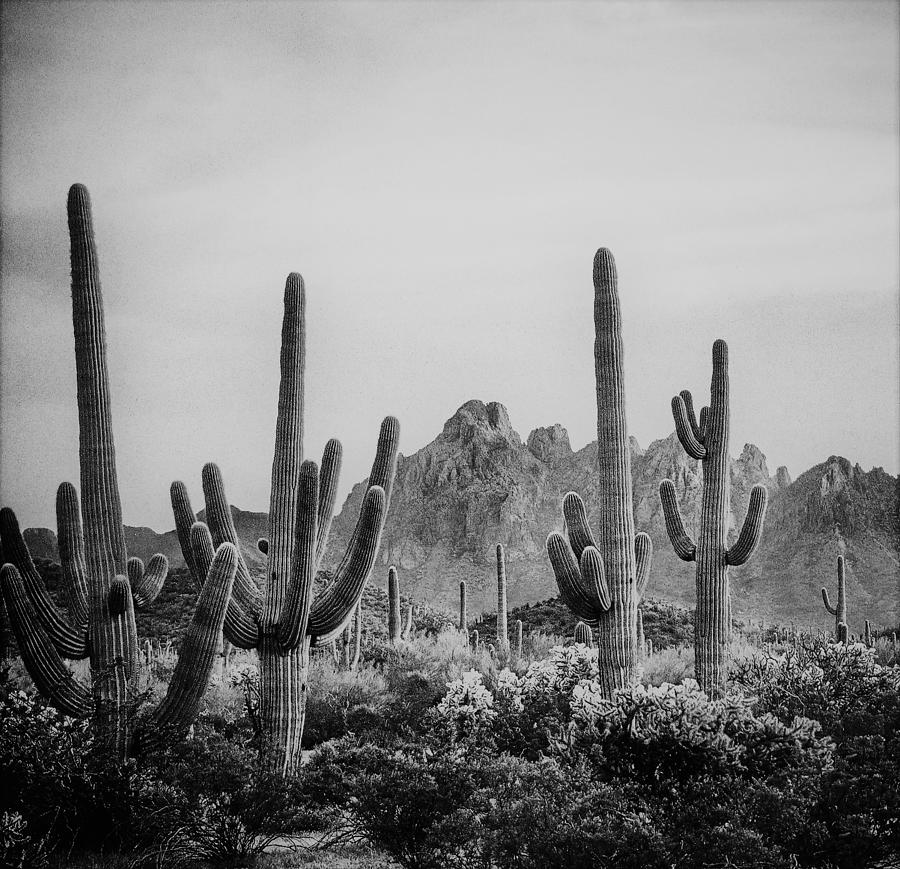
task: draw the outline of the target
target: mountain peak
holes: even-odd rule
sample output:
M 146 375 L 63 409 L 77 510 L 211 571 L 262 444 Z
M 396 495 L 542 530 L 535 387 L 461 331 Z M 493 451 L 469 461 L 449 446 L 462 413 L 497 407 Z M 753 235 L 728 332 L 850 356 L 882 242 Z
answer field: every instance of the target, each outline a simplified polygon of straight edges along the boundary
M 508 443 L 521 447 L 521 438 L 512 428 L 507 410 L 504 405 L 498 402 L 490 402 L 486 404 L 479 400 L 473 399 L 464 403 L 444 425 L 443 435 L 448 440 L 467 444 L 480 439 L 493 440 L 500 438 Z
M 573 454 L 567 430 L 558 423 L 548 427 L 540 427 L 533 430 L 529 435 L 527 441 L 527 447 L 530 453 L 542 462 L 553 465 L 572 456 Z

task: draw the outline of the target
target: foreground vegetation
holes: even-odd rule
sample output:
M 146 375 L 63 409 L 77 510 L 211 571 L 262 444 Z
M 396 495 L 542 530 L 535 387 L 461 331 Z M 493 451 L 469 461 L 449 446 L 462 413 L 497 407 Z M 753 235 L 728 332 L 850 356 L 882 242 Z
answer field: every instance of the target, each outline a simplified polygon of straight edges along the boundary
M 325 652 L 311 661 L 304 763 L 298 776 L 284 780 L 259 767 L 258 672 L 253 653 L 240 653 L 213 682 L 190 739 L 121 766 L 96 747 L 90 727 L 43 705 L 16 664 L 5 676 L 0 693 L 0 770 L 4 783 L 0 813 L 0 864 L 15 866 L 276 866 L 531 867 L 889 866 L 900 857 L 900 668 L 889 639 L 871 648 L 807 636 L 762 648 L 737 640 L 727 694 L 709 700 L 692 679 L 692 652 L 683 646 L 664 649 L 643 662 L 641 683 L 606 700 L 597 688 L 597 651 L 542 633 L 527 634 L 523 660 L 472 651 L 461 633 L 448 629 L 392 646 L 373 638 L 354 672 Z M 175 655 L 154 655 L 132 714 L 139 718 L 166 689 Z

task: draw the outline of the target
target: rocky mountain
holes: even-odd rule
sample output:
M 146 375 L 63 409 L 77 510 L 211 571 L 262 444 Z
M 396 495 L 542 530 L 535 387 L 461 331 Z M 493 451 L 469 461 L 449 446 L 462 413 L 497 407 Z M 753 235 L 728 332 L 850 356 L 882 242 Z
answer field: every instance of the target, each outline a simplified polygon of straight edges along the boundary
M 545 551 L 546 535 L 562 528 L 561 499 L 571 489 L 583 495 L 592 522 L 597 520 L 596 442 L 574 452 L 561 424 L 533 430 L 524 442 L 512 427 L 504 405 L 473 400 L 460 407 L 433 441 L 409 457 L 401 455 L 374 583 L 384 583 L 388 565 L 396 564 L 403 591 L 436 606 L 457 607 L 459 580 L 467 580 L 471 615 L 495 608 L 495 544 L 501 541 L 507 549 L 510 607 L 545 599 L 558 594 Z M 731 570 L 734 616 L 827 628 L 832 623 L 822 607 L 819 587 L 835 585 L 837 554 L 843 554 L 847 562 L 848 606 L 852 631 L 861 631 L 864 618 L 888 626 L 900 621 L 898 480 L 878 468 L 868 472 L 840 457 L 832 457 L 793 480 L 783 466 L 770 475 L 764 454 L 749 443 L 731 463 L 732 528 L 740 528 L 753 484 L 762 483 L 770 492 L 767 520 L 759 550 L 747 566 Z M 676 559 L 666 536 L 658 494 L 658 483 L 666 477 L 674 481 L 687 527 L 696 534 L 702 489 L 701 464 L 687 457 L 674 433 L 643 448 L 631 438 L 636 529 L 650 532 L 655 547 L 648 595 L 656 599 L 691 607 L 694 601 L 694 567 Z M 175 533 L 156 534 L 149 529 L 126 529 L 129 552 L 145 558 L 161 550 L 175 567 L 183 564 Z M 334 523 L 327 567 L 334 567 L 355 523 L 364 489 L 363 481 L 354 487 Z M 243 549 L 252 567 L 263 564 L 255 543 L 265 532 L 265 514 L 233 510 Z M 26 537 L 38 556 L 55 559 L 55 535 L 45 529 L 28 529 Z
M 533 430 L 523 444 L 502 404 L 468 401 L 447 422 L 438 438 L 411 456 L 401 456 L 380 556 L 380 571 L 396 564 L 403 588 L 428 601 L 456 607 L 459 580 L 468 582 L 470 612 L 495 608 L 495 544 L 501 541 L 507 549 L 510 606 L 552 597 L 558 592 L 544 549 L 548 532 L 562 529 L 561 498 L 570 489 L 583 495 L 592 522 L 597 522 L 596 442 L 573 452 L 565 429 L 559 425 Z M 768 518 L 759 550 L 748 565 L 731 571 L 735 617 L 826 627 L 831 623 L 821 604 L 820 587 L 836 582 L 836 555 L 846 557 L 851 630 L 861 631 L 864 618 L 889 626 L 900 620 L 900 568 L 898 562 L 897 480 L 878 468 L 867 473 L 834 456 L 793 481 L 783 466 L 770 475 L 764 454 L 755 445 L 747 444 L 731 463 L 731 526 L 739 530 L 753 484 L 765 484 L 770 494 Z M 702 494 L 702 464 L 687 456 L 673 433 L 643 449 L 631 438 L 635 528 L 649 532 L 655 545 L 649 593 L 656 599 L 691 607 L 694 602 L 694 566 L 678 560 L 667 537 L 657 490 L 662 478 L 674 481 L 686 526 L 696 535 Z M 355 487 L 334 523 L 335 536 L 347 539 L 364 491 L 362 482 Z

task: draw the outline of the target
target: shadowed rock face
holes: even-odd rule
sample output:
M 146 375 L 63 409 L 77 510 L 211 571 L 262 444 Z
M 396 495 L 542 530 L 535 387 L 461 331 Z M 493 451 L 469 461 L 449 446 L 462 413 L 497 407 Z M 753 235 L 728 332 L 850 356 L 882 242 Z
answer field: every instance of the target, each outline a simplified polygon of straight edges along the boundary
M 471 618 L 496 606 L 495 545 L 507 547 L 509 606 L 555 597 L 557 591 L 544 546 L 548 532 L 562 529 L 561 500 L 567 490 L 580 492 L 593 522 L 597 519 L 596 441 L 573 453 L 565 428 L 558 424 L 533 430 L 523 444 L 501 403 L 472 400 L 460 407 L 432 442 L 410 456 L 401 456 L 379 558 L 372 582 L 385 587 L 388 565 L 396 564 L 403 592 L 455 611 L 460 579 L 467 582 Z M 897 480 L 879 468 L 866 472 L 841 457 L 832 457 L 792 481 L 785 467 L 770 476 L 763 452 L 749 443 L 731 463 L 731 543 L 744 515 L 752 486 L 758 482 L 769 488 L 770 500 L 760 551 L 750 563 L 731 572 L 734 615 L 829 628 L 830 618 L 822 608 L 819 587 L 833 583 L 837 554 L 845 555 L 853 631 L 860 632 L 865 617 L 877 624 L 896 624 L 899 618 Z M 693 607 L 694 589 L 693 567 L 677 560 L 666 537 L 658 494 L 660 480 L 673 480 L 687 528 L 696 535 L 702 489 L 701 464 L 687 457 L 674 433 L 642 449 L 631 437 L 635 527 L 652 535 L 655 551 L 648 593 L 653 598 Z M 144 557 L 162 550 L 176 567 L 182 560 L 173 531 L 160 536 L 147 529 L 126 529 L 129 551 Z M 357 517 L 365 486 L 357 483 L 334 522 L 328 569 L 344 549 Z M 254 565 L 261 560 L 254 544 L 265 528 L 265 515 L 232 509 L 243 550 Z M 55 535 L 43 528 L 25 533 L 41 546 L 40 556 L 55 559 Z

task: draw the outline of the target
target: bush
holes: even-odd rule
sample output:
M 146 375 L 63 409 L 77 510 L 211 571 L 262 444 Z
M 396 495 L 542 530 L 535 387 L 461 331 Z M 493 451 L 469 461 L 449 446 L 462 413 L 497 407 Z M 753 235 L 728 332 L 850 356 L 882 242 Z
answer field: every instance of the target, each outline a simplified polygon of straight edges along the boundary
M 812 855 L 841 867 L 866 866 L 900 857 L 900 715 L 900 668 L 880 666 L 877 662 L 878 651 L 859 644 L 840 644 L 821 637 L 806 637 L 779 656 L 761 654 L 741 664 L 733 674 L 734 681 L 756 696 L 756 709 L 773 714 L 783 721 L 796 714 L 813 715 L 821 724 L 822 732 L 835 741 L 834 766 L 823 777 L 820 797 L 813 815 L 822 832 L 817 842 L 809 844 Z

